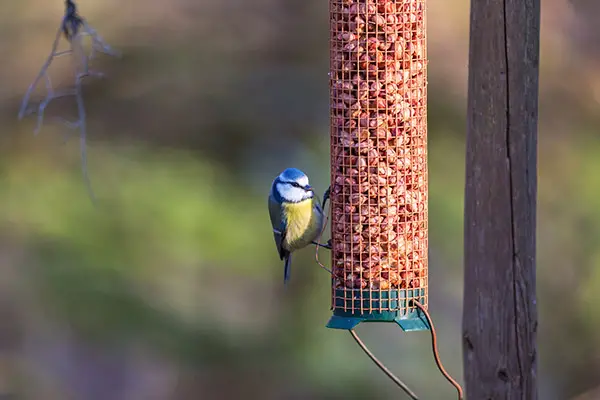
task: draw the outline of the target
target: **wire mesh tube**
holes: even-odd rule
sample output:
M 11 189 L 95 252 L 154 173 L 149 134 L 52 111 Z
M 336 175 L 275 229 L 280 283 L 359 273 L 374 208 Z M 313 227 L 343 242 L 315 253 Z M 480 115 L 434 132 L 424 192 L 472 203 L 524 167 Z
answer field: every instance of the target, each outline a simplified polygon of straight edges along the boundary
M 330 69 L 331 151 L 332 303 L 333 315 L 327 327 L 338 329 L 347 329 L 369 358 L 411 398 L 418 398 L 406 385 L 379 361 L 361 340 L 353 328 L 362 321 L 395 321 L 405 330 L 431 330 L 434 357 L 439 370 L 457 390 L 459 400 L 463 398 L 462 388 L 443 368 L 437 347 L 437 336 L 427 309 L 428 291 L 428 238 L 427 123 L 427 66 L 425 0 L 330 0 Z
M 426 320 L 418 317 L 419 311 L 410 300 L 416 300 L 427 309 L 427 251 L 428 247 L 427 222 L 428 183 L 427 178 L 427 94 L 425 0 L 330 0 L 330 64 L 332 252 L 333 291 L 332 306 L 335 316 L 346 318 L 329 326 L 349 329 L 362 320 L 395 320 L 406 330 L 428 329 Z M 417 319 L 417 323 L 402 325 L 401 320 Z M 357 321 L 348 323 L 347 317 L 358 317 Z

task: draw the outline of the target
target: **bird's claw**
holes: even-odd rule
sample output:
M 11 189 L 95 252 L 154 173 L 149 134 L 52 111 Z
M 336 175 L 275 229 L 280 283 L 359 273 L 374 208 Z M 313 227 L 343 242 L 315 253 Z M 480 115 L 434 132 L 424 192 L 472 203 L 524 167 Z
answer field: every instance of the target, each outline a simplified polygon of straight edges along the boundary
M 313 244 L 317 246 L 325 248 L 329 250 L 331 250 L 332 249 L 331 240 L 330 238 L 326 244 L 319 243 L 315 241 L 312 241 Z
M 322 207 L 324 210 L 326 202 L 330 199 L 330 194 L 331 186 L 329 186 L 327 190 L 325 192 L 323 196 Z

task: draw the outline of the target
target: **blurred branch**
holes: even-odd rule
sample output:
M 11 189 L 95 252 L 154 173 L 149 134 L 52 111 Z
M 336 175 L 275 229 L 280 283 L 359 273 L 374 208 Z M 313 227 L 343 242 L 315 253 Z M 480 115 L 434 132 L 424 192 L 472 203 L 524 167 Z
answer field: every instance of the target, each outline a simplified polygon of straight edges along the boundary
M 62 118 L 56 118 L 72 129 L 78 129 L 80 138 L 82 171 L 85 182 L 92 201 L 96 200 L 87 173 L 86 136 L 86 116 L 82 93 L 82 82 L 85 77 L 105 77 L 102 73 L 89 69 L 90 63 L 98 52 L 117 57 L 121 54 L 107 44 L 101 37 L 78 12 L 75 3 L 71 0 L 65 0 L 65 14 L 62 19 L 54 40 L 50 53 L 38 74 L 29 87 L 23 99 L 18 115 L 19 119 L 33 113 L 37 113 L 37 124 L 33 134 L 37 135 L 41 129 L 44 119 L 44 113 L 46 108 L 52 100 L 73 95 L 77 101 L 78 121 L 69 121 Z M 54 90 L 48 70 L 54 59 L 65 55 L 71 55 L 74 61 L 75 79 L 73 88 L 64 90 Z M 30 97 L 41 79 L 45 79 L 46 97 L 36 106 L 30 106 Z M 58 45 L 63 34 L 69 44 L 69 49 L 64 51 L 58 51 Z M 84 49 L 83 42 L 83 36 L 89 36 L 91 40 L 91 49 L 88 55 Z

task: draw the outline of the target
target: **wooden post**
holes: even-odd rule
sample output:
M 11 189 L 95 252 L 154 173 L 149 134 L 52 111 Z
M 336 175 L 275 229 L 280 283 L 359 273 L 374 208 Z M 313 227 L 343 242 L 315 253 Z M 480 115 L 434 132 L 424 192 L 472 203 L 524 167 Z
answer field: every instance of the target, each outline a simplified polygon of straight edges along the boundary
M 467 135 L 464 243 L 465 261 L 463 329 L 464 374 L 467 398 L 471 400 L 537 399 L 537 314 L 535 284 L 537 165 L 537 139 L 540 9 L 540 0 L 471 0 Z

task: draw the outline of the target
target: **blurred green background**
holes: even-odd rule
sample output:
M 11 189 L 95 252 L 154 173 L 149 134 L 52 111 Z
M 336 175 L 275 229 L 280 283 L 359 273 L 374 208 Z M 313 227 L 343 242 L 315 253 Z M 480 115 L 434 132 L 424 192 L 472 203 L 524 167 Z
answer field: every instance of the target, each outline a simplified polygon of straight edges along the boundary
M 295 257 L 291 287 L 283 291 L 281 265 L 274 246 L 266 208 L 266 196 L 273 178 L 287 165 L 306 170 L 315 186 L 324 191 L 329 177 L 328 126 L 328 1 L 222 0 L 79 0 L 80 11 L 108 42 L 124 53 L 122 59 L 100 58 L 94 66 L 108 75 L 105 80 L 90 80 L 85 87 L 88 127 L 89 174 L 101 207 L 93 209 L 80 174 L 79 141 L 62 142 L 67 128 L 48 122 L 38 137 L 33 136 L 35 117 L 19 122 L 16 117 L 21 98 L 47 55 L 63 11 L 63 0 L 4 0 L 0 8 L 0 230 L 0 393 L 15 393 L 19 399 L 48 400 L 325 399 L 388 399 L 405 397 L 360 351 L 348 334 L 324 328 L 329 316 L 329 278 L 313 261 L 314 252 L 307 250 Z M 600 69 L 600 33 L 597 0 L 547 0 L 543 3 L 539 139 L 538 286 L 541 399 L 563 400 L 600 385 L 600 179 Z M 469 1 L 428 0 L 429 76 L 430 249 L 430 309 L 439 331 L 441 356 L 450 373 L 462 381 L 461 326 L 462 276 L 462 228 Z M 394 325 L 361 325 L 359 332 L 375 353 L 424 399 L 452 399 L 455 393 L 435 369 L 427 333 L 402 334 Z M 54 62 L 51 74 L 57 86 L 71 82 L 69 58 Z M 72 97 L 51 104 L 47 117 L 75 115 Z

